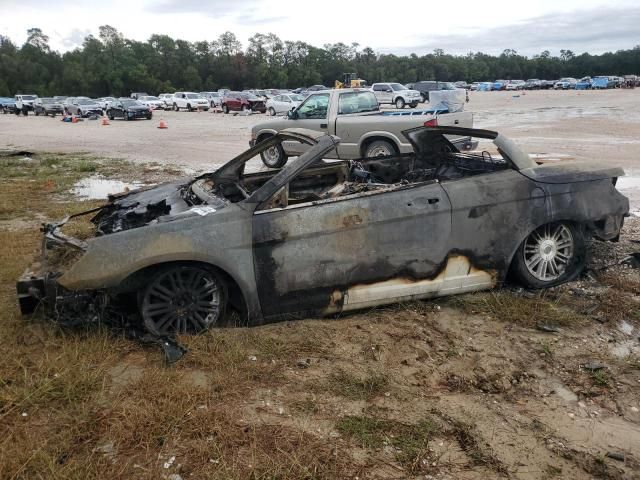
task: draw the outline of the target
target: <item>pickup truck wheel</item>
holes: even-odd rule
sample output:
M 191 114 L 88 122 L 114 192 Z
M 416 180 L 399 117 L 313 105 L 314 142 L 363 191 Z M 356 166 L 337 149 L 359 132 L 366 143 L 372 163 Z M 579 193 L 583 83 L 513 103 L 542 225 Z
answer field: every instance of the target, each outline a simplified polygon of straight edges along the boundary
M 586 248 L 583 230 L 576 224 L 565 222 L 556 222 L 541 226 L 527 236 L 518 249 L 514 258 L 512 266 L 512 273 L 525 287 L 538 289 L 551 287 L 575 279 L 585 266 L 586 254 Z
M 369 158 L 377 157 L 390 156 L 396 153 L 396 149 L 390 142 L 383 140 L 378 140 L 369 144 L 366 148 L 364 153 L 364 157 Z
M 223 315 L 227 300 L 227 289 L 222 279 L 214 272 L 203 267 L 183 265 L 175 266 L 160 270 L 156 276 L 151 282 L 140 294 L 140 310 L 144 325 L 151 333 L 161 336 L 179 333 L 200 333 L 217 324 Z
M 405 102 L 403 98 L 397 98 L 395 102 L 395 105 L 397 109 L 403 109 L 405 106 Z
M 276 112 L 274 108 L 273 107 L 269 107 L 268 112 L 270 116 L 275 116 L 276 114 Z
M 280 168 L 284 166 L 287 162 L 288 158 L 281 145 L 276 145 L 264 151 L 260 154 L 264 165 L 270 168 Z
M 228 114 L 229 112 L 228 106 L 225 103 L 224 105 L 223 103 L 222 108 L 223 113 Z

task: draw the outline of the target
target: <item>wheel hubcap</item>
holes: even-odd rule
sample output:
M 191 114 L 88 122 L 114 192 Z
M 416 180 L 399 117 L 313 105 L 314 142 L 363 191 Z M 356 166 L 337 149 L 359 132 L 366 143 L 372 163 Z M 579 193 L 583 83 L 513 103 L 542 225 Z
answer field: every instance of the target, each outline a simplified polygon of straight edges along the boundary
M 370 149 L 369 156 L 372 157 L 378 157 L 387 156 L 391 155 L 391 152 L 385 147 L 379 146 L 381 147 L 376 147 L 371 150 Z
M 264 152 L 265 159 L 268 164 L 272 165 L 274 164 L 278 161 L 279 157 L 279 153 L 277 148 L 275 147 L 271 147 Z
M 525 264 L 529 273 L 537 279 L 544 281 L 552 281 L 558 279 L 566 270 L 573 256 L 574 248 L 574 241 L 570 230 L 564 224 L 549 224 L 539 228 L 530 235 L 525 242 L 524 251 L 524 256 Z
M 166 272 L 160 276 L 146 289 L 142 304 L 142 313 L 145 326 L 152 332 L 158 334 L 187 333 L 197 333 L 207 329 L 218 320 L 221 312 L 222 293 L 219 287 L 216 277 L 209 272 L 199 268 L 178 268 Z

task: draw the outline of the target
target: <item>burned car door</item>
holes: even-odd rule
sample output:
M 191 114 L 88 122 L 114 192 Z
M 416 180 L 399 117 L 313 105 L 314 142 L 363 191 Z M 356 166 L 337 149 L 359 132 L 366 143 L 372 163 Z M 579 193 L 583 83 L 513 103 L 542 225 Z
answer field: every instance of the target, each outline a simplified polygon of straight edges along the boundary
M 368 192 L 316 202 L 309 202 L 255 211 L 253 221 L 254 268 L 263 315 L 268 318 L 288 313 L 301 315 L 315 313 L 326 314 L 423 296 L 440 288 L 438 278 L 446 263 L 451 226 L 450 203 L 441 185 L 436 182 L 426 182 L 422 184 L 397 186 L 391 185 L 380 191 Z

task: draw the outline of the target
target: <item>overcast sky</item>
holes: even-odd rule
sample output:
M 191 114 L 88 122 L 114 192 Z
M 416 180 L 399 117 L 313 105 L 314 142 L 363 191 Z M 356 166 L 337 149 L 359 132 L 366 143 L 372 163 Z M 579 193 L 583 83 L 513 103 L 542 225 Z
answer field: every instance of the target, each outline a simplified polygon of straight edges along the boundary
M 204 40 L 211 41 L 227 30 L 234 32 L 245 46 L 249 37 L 255 33 L 274 33 L 284 40 L 302 40 L 317 46 L 335 42 L 358 43 L 363 47 L 368 45 L 378 52 L 404 54 L 411 53 L 424 54 L 440 47 L 448 53 L 463 54 L 473 50 L 497 54 L 510 47 L 522 54 L 533 55 L 547 49 L 557 55 L 560 49 L 570 49 L 577 53 L 599 53 L 634 47 L 640 43 L 640 2 L 636 0 L 570 0 L 414 1 L 397 2 L 382 0 L 364 2 L 325 0 L 317 2 L 303 2 L 293 0 L 71 0 L 0 0 L 0 34 L 7 35 L 19 45 L 25 41 L 27 28 L 39 27 L 49 36 L 51 48 L 64 51 L 80 46 L 88 34 L 97 35 L 99 25 L 110 24 L 129 38 L 144 41 L 153 33 L 161 33 L 190 41 Z

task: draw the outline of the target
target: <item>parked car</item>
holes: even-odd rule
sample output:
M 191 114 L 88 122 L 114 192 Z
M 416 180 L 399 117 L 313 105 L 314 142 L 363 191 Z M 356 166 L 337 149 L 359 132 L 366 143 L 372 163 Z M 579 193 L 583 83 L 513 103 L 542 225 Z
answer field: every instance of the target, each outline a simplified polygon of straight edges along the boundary
M 509 81 L 507 80 L 495 80 L 497 81 L 493 82 L 493 86 L 492 90 L 500 91 L 501 90 L 506 90 L 506 86 L 508 85 Z
M 169 93 L 163 93 L 158 96 L 163 102 L 165 111 L 173 108 L 173 95 L 175 94 Z
M 181 109 L 185 109 L 188 111 L 193 111 L 200 110 L 208 111 L 209 107 L 209 102 L 199 94 L 194 92 L 176 92 L 173 96 L 173 110 L 178 111 Z
M 481 82 L 473 82 L 470 86 L 469 90 L 473 91 L 477 91 L 479 87 L 479 83 Z
M 299 106 L 304 99 L 303 95 L 288 93 L 275 96 L 266 101 L 266 105 L 267 111 L 270 115 L 274 116 L 278 114 L 285 113 Z
M 313 92 L 294 110 L 288 112 L 286 117 L 271 119 L 253 126 L 251 132 L 251 145 L 265 141 L 282 130 L 290 128 L 305 128 L 337 136 L 345 140 L 335 150 L 328 154 L 341 159 L 358 159 L 363 157 L 384 156 L 413 152 L 412 145 L 403 136 L 401 132 L 406 129 L 422 125 L 457 125 L 463 127 L 471 127 L 473 123 L 472 113 L 464 112 L 423 115 L 403 115 L 399 112 L 381 112 L 376 98 L 373 92 L 367 89 L 335 89 L 324 92 Z M 286 164 L 288 156 L 297 156 L 307 148 L 304 144 L 287 142 L 284 147 L 270 149 L 262 153 L 262 161 L 267 167 L 276 168 Z M 462 148 L 470 148 L 472 144 L 468 138 L 461 137 L 451 139 Z
M 417 90 L 411 89 L 399 83 L 374 83 L 371 88 L 379 104 L 389 104 L 394 105 L 398 109 L 402 109 L 407 105 L 414 109 L 422 99 L 420 92 Z
M 144 92 L 133 92 L 132 94 L 131 92 L 130 98 L 134 99 L 138 99 L 142 96 L 148 96 L 148 93 Z
M 81 96 L 79 97 L 66 97 L 62 103 L 63 103 L 63 108 L 65 113 L 67 114 L 71 114 L 70 107 L 74 105 L 78 100 L 92 100 L 88 97 Z
M 575 85 L 575 89 L 578 90 L 584 90 L 591 89 L 592 87 L 592 78 L 588 76 L 577 81 Z
M 254 111 L 262 113 L 266 113 L 266 105 L 264 100 L 250 93 L 236 92 L 230 91 L 222 98 L 221 103 L 222 109 L 224 113 L 229 113 L 229 111 Z
M 165 105 L 163 100 L 156 96 L 142 96 L 137 99 L 143 104 L 148 107 L 152 110 L 160 109 L 164 109 L 164 105 Z
M 208 100 L 211 109 L 212 108 L 221 107 L 221 95 L 217 92 L 209 91 L 211 92 L 200 92 L 200 95 L 204 98 Z
M 110 105 L 110 103 L 117 99 L 114 97 L 101 97 L 96 99 L 96 102 L 101 106 L 102 110 L 106 112 Z
M 6 97 L 0 97 L 0 110 L 1 110 L 3 114 L 15 113 L 16 108 L 15 105 L 15 100 L 14 98 Z
M 511 80 L 506 86 L 506 90 L 510 91 L 514 91 L 523 90 L 525 86 L 526 82 L 523 80 Z
M 576 86 L 577 81 L 575 78 L 569 77 L 565 77 L 556 82 L 553 88 L 557 90 L 561 89 L 562 90 L 575 89 L 575 84 Z
M 544 90 L 553 89 L 555 84 L 558 81 L 552 80 L 541 80 L 540 82 L 539 89 Z
M 467 81 L 458 81 L 454 83 L 454 85 L 457 89 L 458 88 L 469 90 L 471 85 L 466 82 Z
M 330 88 L 323 85 L 313 85 L 307 88 L 308 93 L 309 92 L 322 91 L 326 90 L 330 90 Z
M 69 104 L 67 104 L 66 109 L 68 114 L 83 117 L 87 117 L 92 115 L 96 115 L 101 116 L 103 112 L 101 105 L 94 100 L 86 98 L 77 97 Z
M 414 155 L 363 159 L 356 165 L 346 160 L 324 161 L 341 144 L 338 137 L 307 130 L 284 130 L 212 172 L 197 177 L 115 195 L 102 207 L 72 216 L 91 215 L 95 236 L 79 240 L 61 232 L 72 217 L 43 225 L 43 256 L 71 250 L 80 254 L 63 271 L 51 267 L 32 271 L 17 281 L 17 296 L 23 316 L 41 308 L 47 317 L 63 323 L 120 321 L 134 314 L 152 336 L 195 333 L 224 324 L 237 311 L 243 324 L 257 325 L 276 320 L 330 315 L 392 303 L 497 288 L 509 280 L 532 289 L 549 288 L 578 278 L 587 260 L 587 242 L 593 237 L 608 241 L 617 239 L 630 202 L 614 186 L 624 170 L 599 163 L 538 164 L 501 133 L 484 130 L 421 126 L 404 131 L 403 135 L 413 146 Z M 248 173 L 245 164 L 268 148 L 280 147 L 284 142 L 304 142 L 310 148 L 282 169 Z M 462 153 L 447 138 L 462 135 L 491 142 L 500 155 Z
M 34 101 L 39 97 L 36 95 L 32 95 L 19 94 L 14 96 L 15 106 L 15 112 L 17 116 L 21 113 L 26 116 L 29 111 L 33 111 L 33 107 Z
M 524 89 L 529 90 L 533 90 L 540 89 L 541 87 L 541 80 L 537 79 L 529 79 L 525 81 Z
M 107 112 L 107 114 L 110 120 L 114 120 L 116 118 L 121 118 L 125 120 L 131 120 L 143 118 L 148 120 L 152 120 L 152 109 L 148 106 L 143 104 L 139 101 L 134 99 L 121 98 L 112 102 Z
M 614 82 L 610 80 L 610 78 L 606 76 L 597 76 L 593 78 L 592 84 L 592 88 L 595 89 L 604 89 L 613 88 L 614 84 Z
M 34 102 L 34 112 L 37 117 L 41 114 L 46 116 L 50 115 L 54 117 L 58 114 L 63 114 L 64 109 L 62 103 L 58 102 L 50 97 L 45 97 L 41 98 L 37 98 Z
M 449 82 L 431 81 L 418 81 L 418 82 L 407 84 L 407 88 L 418 91 L 421 97 L 421 101 L 424 103 L 429 101 L 429 92 L 436 90 L 452 90 L 456 88 L 453 83 Z

